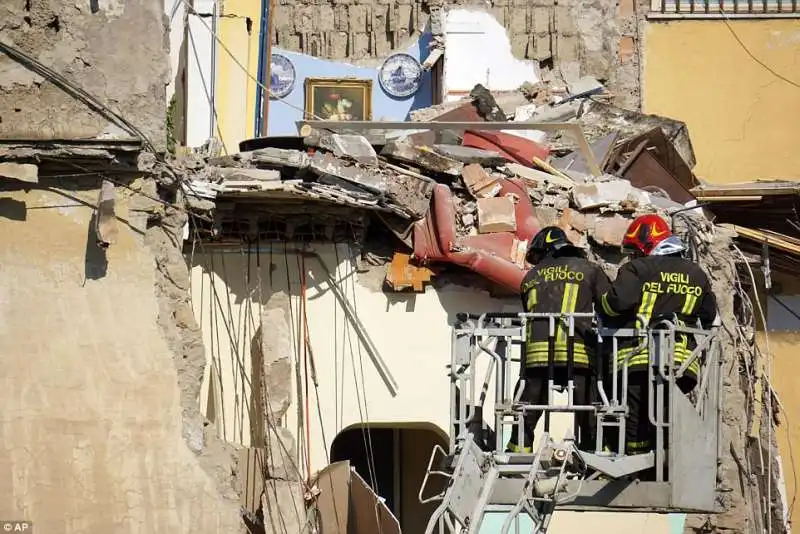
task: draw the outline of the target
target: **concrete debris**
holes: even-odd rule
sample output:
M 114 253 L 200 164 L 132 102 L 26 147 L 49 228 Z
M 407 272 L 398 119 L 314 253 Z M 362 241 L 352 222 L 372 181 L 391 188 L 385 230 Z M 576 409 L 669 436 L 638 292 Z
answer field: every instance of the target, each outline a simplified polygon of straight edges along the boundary
M 533 237 L 544 226 L 556 225 L 564 229 L 569 239 L 613 277 L 620 259 L 619 248 L 629 223 L 638 215 L 655 212 L 666 218 L 712 278 L 726 332 L 736 332 L 733 293 L 736 273 L 729 249 L 732 237 L 707 220 L 703 209 L 684 209 L 697 204 L 689 187 L 696 180 L 691 171 L 695 159 L 684 123 L 621 109 L 591 100 L 571 97 L 601 89 L 594 79 L 583 79 L 564 89 L 547 85 L 529 89 L 525 102 L 513 104 L 518 116 L 533 120 L 574 118 L 577 114 L 602 175 L 591 177 L 573 134 L 551 135 L 539 146 L 526 139 L 474 127 L 460 131 L 390 136 L 308 133 L 303 142 L 314 149 L 265 148 L 221 158 L 202 158 L 175 163 L 190 211 L 202 213 L 217 222 L 222 211 L 227 218 L 204 232 L 216 237 L 259 237 L 262 220 L 242 212 L 241 207 L 258 205 L 270 216 L 280 216 L 285 227 L 324 226 L 323 219 L 346 223 L 345 236 L 364 236 L 366 225 L 385 225 L 394 254 L 384 280 L 384 291 L 421 291 L 444 263 L 467 268 L 506 292 L 516 292 L 526 271 L 525 253 Z M 260 356 L 271 393 L 264 410 L 277 417 L 287 411 L 291 366 L 278 354 L 286 354 L 286 310 L 272 310 L 261 317 L 265 332 L 279 332 L 263 342 Z M 476 87 L 470 99 L 415 112 L 429 120 L 508 120 L 486 88 Z M 741 412 L 723 414 L 722 439 L 745 452 Z M 733 489 L 744 470 L 727 457 L 721 460 L 720 484 Z M 744 509 L 747 503 L 736 489 L 719 497 L 726 510 Z M 726 399 L 737 399 L 737 411 L 748 401 L 733 379 L 723 384 Z M 706 520 L 731 531 L 743 522 L 733 512 Z M 736 369 L 738 356 L 732 340 L 725 337 L 727 366 Z M 334 235 L 331 228 L 309 231 L 310 238 Z M 289 476 L 285 468 L 275 467 L 274 476 Z M 364 143 L 381 148 L 379 158 Z M 658 164 L 666 174 L 652 173 Z
M 244 162 L 250 161 L 255 167 L 262 168 L 282 168 L 289 167 L 297 169 L 304 169 L 310 166 L 309 158 L 305 152 L 268 147 L 255 150 L 249 153 L 242 153 L 240 161 Z
M 95 217 L 95 230 L 98 247 L 105 249 L 116 242 L 119 232 L 115 210 L 116 194 L 115 187 L 113 183 L 103 179 L 98 199 Z
M 648 206 L 650 202 L 649 193 L 635 188 L 628 181 L 611 178 L 607 181 L 597 182 L 577 185 L 573 190 L 573 199 L 578 209 L 583 210 L 599 208 L 617 207 L 621 209 L 634 208 L 628 211 L 635 211 L 635 208 Z
M 503 196 L 505 197 L 486 198 L 482 198 L 477 201 L 478 225 L 478 231 L 483 234 L 497 232 L 514 232 L 516 229 L 516 218 L 514 200 L 512 196 Z
M 29 183 L 38 183 L 38 167 L 33 164 L 23 164 L 4 162 L 0 164 L 0 177 L 7 178 Z
M 476 198 L 487 198 L 496 196 L 500 190 L 500 186 L 498 178 L 492 176 L 481 166 L 473 163 L 464 167 L 462 174 L 462 178 L 470 194 Z
M 415 145 L 408 137 L 391 141 L 386 144 L 381 152 L 382 155 L 416 167 L 422 169 L 435 173 L 456 176 L 460 174 L 464 165 L 463 163 L 440 154 L 428 147 Z
M 221 181 L 228 182 L 273 182 L 281 180 L 281 172 L 274 170 L 270 170 L 246 168 L 230 168 L 212 167 L 208 169 L 212 174 L 218 176 Z
M 459 161 L 466 164 L 479 164 L 485 167 L 496 167 L 504 164 L 507 160 L 496 152 L 463 146 L 437 144 L 433 146 L 434 151 L 448 158 Z
M 311 133 L 304 138 L 304 143 L 308 146 L 319 148 L 333 153 L 335 156 L 370 165 L 377 165 L 378 159 L 376 152 L 368 140 L 363 135 L 352 135 L 323 132 L 318 130 L 312 130 Z

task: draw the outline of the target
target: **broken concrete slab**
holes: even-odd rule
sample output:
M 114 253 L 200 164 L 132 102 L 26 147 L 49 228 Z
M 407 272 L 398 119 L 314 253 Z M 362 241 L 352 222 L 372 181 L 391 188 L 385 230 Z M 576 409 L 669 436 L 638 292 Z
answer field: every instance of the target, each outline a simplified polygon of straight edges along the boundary
M 281 180 L 281 173 L 277 170 L 273 170 L 235 167 L 231 168 L 221 167 L 210 167 L 209 172 L 212 176 L 216 176 L 224 182 L 248 181 L 263 182 L 273 182 Z
M 470 194 L 476 198 L 487 198 L 496 196 L 499 193 L 501 186 L 498 179 L 488 174 L 489 173 L 478 164 L 471 164 L 464 167 L 462 171 L 462 178 Z
M 507 160 L 497 152 L 490 151 L 457 145 L 437 144 L 433 146 L 435 152 L 451 159 L 459 161 L 465 164 L 479 164 L 485 167 L 496 167 L 505 164 Z
M 426 169 L 435 173 L 458 176 L 465 165 L 460 162 L 437 153 L 425 146 L 416 146 L 407 138 L 402 138 L 397 140 L 389 141 L 381 151 L 381 155 L 398 160 L 402 162 Z
M 532 182 L 536 184 L 543 181 L 549 185 L 554 185 L 569 190 L 575 186 L 575 182 L 567 178 L 542 171 L 514 163 L 507 163 L 502 170 L 508 174 L 522 178 L 525 182 Z
M 31 164 L 25 164 L 6 162 L 2 162 L 0 165 L 0 178 L 8 178 L 29 183 L 38 183 L 38 169 L 37 165 Z
M 635 207 L 649 204 L 649 195 L 645 192 L 635 188 L 627 180 L 613 179 L 606 181 L 576 185 L 572 192 L 573 201 L 578 209 L 584 210 L 628 203 Z
M 617 214 L 611 215 L 599 215 L 594 220 L 593 225 L 589 232 L 591 236 L 598 244 L 608 246 L 621 246 L 623 238 L 631 221 L 632 220 Z
M 334 177 L 347 181 L 370 193 L 381 195 L 385 192 L 387 188 L 386 177 L 375 167 L 364 168 L 359 166 L 349 165 L 331 154 L 320 153 L 316 153 L 310 157 L 310 169 L 322 179 L 327 179 Z
M 516 219 L 515 204 L 512 196 L 503 196 L 505 197 L 485 198 L 479 199 L 477 203 L 478 221 L 478 233 L 513 232 L 516 230 Z
M 282 292 L 277 292 L 270 297 L 261 315 L 260 355 L 262 366 L 262 378 L 264 386 L 264 392 L 270 392 L 266 397 L 265 416 L 276 424 L 285 414 L 291 404 L 292 392 L 292 367 L 291 360 L 292 352 L 290 324 L 288 320 L 290 308 L 289 296 Z
M 115 190 L 115 185 L 107 180 L 103 180 L 99 194 L 95 219 L 95 231 L 98 247 L 105 249 L 116 242 L 119 232 L 115 210 L 115 203 L 116 199 Z
M 587 224 L 586 217 L 582 214 L 570 208 L 565 208 L 559 219 L 559 226 L 563 228 L 570 228 L 580 232 L 586 231 L 588 226 Z
M 599 168 L 603 171 L 608 162 L 612 150 L 618 138 L 618 132 L 612 132 L 612 133 L 597 140 L 590 144 L 590 149 Z M 569 170 L 576 171 L 585 174 L 591 174 L 588 163 L 582 154 L 578 151 L 575 151 L 561 158 L 553 158 L 549 163 L 554 167 L 562 171 Z
M 571 96 L 590 94 L 594 92 L 603 90 L 606 88 L 597 79 L 592 76 L 584 76 L 572 83 L 568 83 L 568 89 Z
M 306 169 L 310 164 L 308 156 L 305 152 L 294 150 L 266 147 L 247 153 L 242 153 L 239 161 L 246 162 L 250 162 L 257 167 L 278 168 L 289 167 L 297 169 Z
M 364 136 L 355 134 L 344 134 L 324 132 L 320 130 L 312 129 L 310 133 L 304 137 L 304 142 L 307 146 L 311 146 L 332 152 L 335 156 L 353 160 L 366 165 L 377 165 L 378 161 L 377 154 L 372 145 Z
M 274 480 L 266 480 L 262 499 L 263 533 L 268 534 L 285 534 L 291 532 L 302 532 L 306 525 L 306 520 L 304 508 L 304 494 L 301 483 L 292 481 Z

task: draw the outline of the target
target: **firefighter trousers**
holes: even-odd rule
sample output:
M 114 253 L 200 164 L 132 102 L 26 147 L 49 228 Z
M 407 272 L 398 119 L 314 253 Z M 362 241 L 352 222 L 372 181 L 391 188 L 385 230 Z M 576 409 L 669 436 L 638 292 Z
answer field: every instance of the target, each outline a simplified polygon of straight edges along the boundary
M 650 389 L 653 385 L 649 378 L 647 369 L 631 369 L 628 373 L 628 382 L 627 399 L 628 415 L 625 428 L 625 454 L 629 455 L 647 453 L 655 448 L 656 442 L 657 429 L 650 423 L 649 410 L 649 399 Z M 683 394 L 687 394 L 693 390 L 697 384 L 696 377 L 689 375 L 685 375 L 676 381 L 677 387 Z M 617 452 L 617 431 L 609 429 L 603 434 L 603 440 L 607 449 Z M 669 389 L 664 387 L 664 401 L 665 413 L 661 419 L 669 422 L 669 414 L 670 394 Z M 640 480 L 654 480 L 655 469 L 649 469 L 639 476 Z M 668 449 L 669 437 L 668 432 L 665 428 L 664 437 L 664 449 Z M 620 388 L 622 383 L 622 371 L 617 376 Z
M 547 403 L 548 377 L 548 370 L 546 366 L 525 367 L 522 377 L 515 387 L 515 397 L 524 379 L 524 385 L 519 402 L 542 405 Z M 595 384 L 592 371 L 584 367 L 573 368 L 574 400 L 575 405 L 585 405 L 594 403 L 595 396 L 594 392 Z M 580 450 L 595 450 L 595 418 L 591 411 L 578 411 L 575 416 L 576 430 L 576 441 Z M 542 415 L 541 411 L 527 412 L 524 421 L 524 430 L 523 443 L 519 442 L 519 427 L 515 423 L 508 448 L 513 452 L 530 451 L 534 438 L 534 430 Z M 556 366 L 554 372 L 554 384 L 563 386 L 567 386 L 567 371 L 565 366 Z

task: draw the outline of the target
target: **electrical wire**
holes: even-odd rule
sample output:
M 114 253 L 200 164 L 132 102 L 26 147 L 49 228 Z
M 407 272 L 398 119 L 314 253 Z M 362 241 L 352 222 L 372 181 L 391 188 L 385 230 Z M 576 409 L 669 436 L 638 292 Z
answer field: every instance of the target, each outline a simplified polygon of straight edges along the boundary
M 153 144 L 143 132 L 128 120 L 95 97 L 70 80 L 19 49 L 3 41 L 0 41 L 0 50 L 17 62 L 51 82 L 70 95 L 82 102 L 94 111 L 100 114 L 105 118 L 134 136 L 139 138 L 150 151 L 157 153 Z
M 772 442 L 773 437 L 772 432 L 772 419 L 773 415 L 772 402 L 773 395 L 772 390 L 772 354 L 769 342 L 769 337 L 766 317 L 757 291 L 753 291 L 755 302 L 764 330 L 764 338 L 766 351 L 767 369 L 767 402 L 766 410 L 770 417 L 769 423 L 767 429 L 768 451 L 768 463 L 770 471 L 767 475 L 766 488 L 767 489 L 766 496 L 770 504 L 772 499 L 772 468 L 774 460 Z M 734 244 L 732 247 L 742 259 L 749 274 L 754 287 L 756 287 L 756 282 L 754 274 L 744 253 Z M 767 510 L 769 515 L 767 519 L 767 532 L 771 534 L 772 528 L 772 521 L 771 506 L 767 506 Z
M 214 100 L 212 97 L 204 75 L 191 27 L 187 25 L 187 31 L 196 65 L 199 73 L 202 86 L 208 103 L 212 111 L 217 132 L 225 155 L 229 154 L 224 140 L 219 122 L 219 118 Z
M 303 113 L 304 117 L 309 116 L 316 120 L 323 120 L 312 112 L 309 112 L 302 108 L 288 102 L 283 98 L 277 97 L 270 89 L 262 83 L 240 62 L 229 48 L 225 44 L 217 34 L 194 9 L 187 0 L 180 0 L 184 3 L 189 14 L 196 16 L 202 23 L 209 33 L 226 53 L 245 74 L 249 78 L 256 83 L 258 87 L 265 91 L 269 98 L 288 106 Z
M 797 88 L 800 88 L 800 83 L 793 80 L 778 72 L 755 55 L 743 41 L 734 29 L 727 12 L 720 6 L 718 9 L 727 28 L 738 44 L 751 59 L 777 78 Z

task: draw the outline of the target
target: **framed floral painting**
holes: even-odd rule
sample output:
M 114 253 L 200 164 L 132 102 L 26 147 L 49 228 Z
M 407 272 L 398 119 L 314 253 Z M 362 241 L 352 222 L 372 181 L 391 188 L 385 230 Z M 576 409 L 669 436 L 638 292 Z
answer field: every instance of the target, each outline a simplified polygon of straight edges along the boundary
M 341 78 L 305 78 L 305 120 L 348 121 L 371 121 L 372 80 Z

